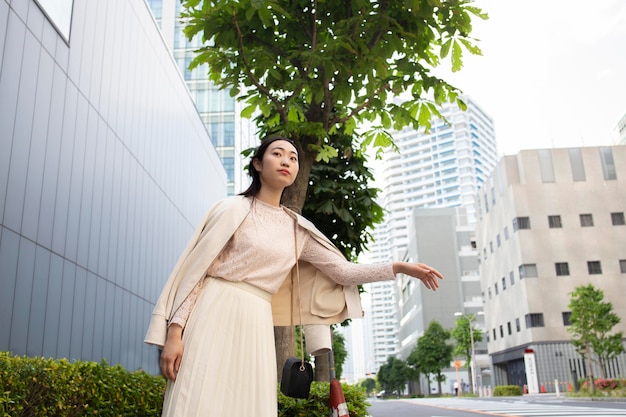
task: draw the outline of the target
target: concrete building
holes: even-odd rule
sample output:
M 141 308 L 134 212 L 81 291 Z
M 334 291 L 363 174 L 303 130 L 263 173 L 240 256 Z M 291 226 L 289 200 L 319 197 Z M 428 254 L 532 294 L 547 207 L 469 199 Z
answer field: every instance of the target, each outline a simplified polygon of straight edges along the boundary
M 183 32 L 186 21 L 180 17 L 182 6 L 180 0 L 147 0 L 162 33 L 164 40 L 171 52 L 185 81 L 199 113 L 208 131 L 214 146 L 219 154 L 227 174 L 227 195 L 233 195 L 244 190 L 249 184 L 249 178 L 243 167 L 247 160 L 241 157 L 241 151 L 259 145 L 252 122 L 239 116 L 242 109 L 242 104 L 236 101 L 236 97 L 231 97 L 229 90 L 221 90 L 208 79 L 208 69 L 207 65 L 201 65 L 191 71 L 188 66 L 195 55 L 195 50 L 202 46 L 201 36 L 197 36 L 190 42 L 186 37 Z
M 85 0 L 0 0 L 0 349 L 22 355 L 101 361 L 158 372 L 157 349 L 142 343 L 152 308 L 170 271 L 210 204 L 226 195 L 226 173 L 186 87 L 144 0 L 89 1 Z
M 430 208 L 461 207 L 465 209 L 463 222 L 470 227 L 474 225 L 476 209 L 474 196 L 497 162 L 495 131 L 493 120 L 473 99 L 466 97 L 467 110 L 463 111 L 453 104 L 444 105 L 441 112 L 448 122 L 433 118 L 432 128 L 428 133 L 407 129 L 392 135 L 400 152 L 390 150 L 384 154 L 382 173 L 383 200 L 381 204 L 387 211 L 385 222 L 375 233 L 376 241 L 371 250 L 363 259 L 367 261 L 384 261 L 404 259 L 411 234 L 407 232 L 415 209 Z M 379 283 L 368 287 L 372 297 L 372 311 L 366 313 L 372 316 L 373 349 L 375 356 L 375 372 L 386 362 L 387 357 L 402 352 L 402 360 L 406 354 L 408 340 L 402 340 L 398 333 L 412 334 L 411 341 L 428 326 L 428 322 L 422 324 L 421 331 L 413 328 L 402 330 L 405 318 L 398 308 L 398 304 L 401 300 L 402 288 L 396 288 L 393 283 Z M 459 308 L 464 295 L 449 302 L 455 308 Z M 419 261 L 439 266 L 420 254 Z M 457 251 L 456 246 L 444 250 Z M 395 345 L 395 352 L 389 347 Z
M 495 385 L 527 385 L 530 392 L 537 392 L 542 385 L 547 391 L 554 391 L 554 380 L 572 382 L 572 369 L 580 377 L 588 375 L 589 369 L 570 341 L 568 331 L 570 293 L 578 286 L 592 284 L 604 292 L 605 300 L 613 304 L 614 311 L 622 320 L 615 330 L 626 331 L 626 305 L 623 301 L 626 287 L 626 146 L 528 150 L 502 158 L 478 195 L 479 219 L 476 235 L 480 259 L 480 274 L 485 306 L 485 324 L 489 334 L 488 349 L 493 365 Z M 611 361 L 606 374 L 611 377 L 623 376 L 626 369 L 626 355 L 622 355 Z M 602 375 L 598 369 L 594 369 L 594 376 Z
M 469 225 L 465 208 L 458 208 L 422 209 L 414 210 L 408 231 L 409 241 L 404 260 L 411 262 L 425 262 L 436 267 L 445 277 L 436 292 L 426 289 L 418 280 L 404 276 L 396 280 L 396 292 L 398 296 L 398 314 L 400 321 L 398 333 L 399 345 L 397 355 L 405 360 L 415 347 L 417 342 L 432 321 L 437 321 L 446 329 L 452 329 L 456 326 L 457 314 L 472 315 L 475 320 L 472 327 L 484 329 L 483 311 L 478 264 L 478 255 L 474 234 L 474 227 Z M 489 358 L 487 354 L 486 340 L 475 344 L 477 377 L 476 382 L 477 387 L 491 384 Z M 456 378 L 454 368 L 446 372 L 448 380 L 443 388 L 445 393 L 453 393 L 453 382 Z M 464 364 L 460 376 L 469 384 L 470 380 L 466 370 L 469 364 Z

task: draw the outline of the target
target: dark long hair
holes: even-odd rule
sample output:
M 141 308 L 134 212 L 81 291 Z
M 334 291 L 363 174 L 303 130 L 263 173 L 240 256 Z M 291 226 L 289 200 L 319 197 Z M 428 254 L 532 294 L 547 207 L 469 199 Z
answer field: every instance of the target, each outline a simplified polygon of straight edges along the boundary
M 262 161 L 264 155 L 270 144 L 278 140 L 284 140 L 288 142 L 298 149 L 295 142 L 291 139 L 278 135 L 270 135 L 263 138 L 261 145 L 257 148 L 248 165 L 248 173 L 252 179 L 252 182 L 246 190 L 239 194 L 240 195 L 248 197 L 253 197 L 257 195 L 261 188 L 260 174 L 254 167 L 253 162 L 257 159 Z

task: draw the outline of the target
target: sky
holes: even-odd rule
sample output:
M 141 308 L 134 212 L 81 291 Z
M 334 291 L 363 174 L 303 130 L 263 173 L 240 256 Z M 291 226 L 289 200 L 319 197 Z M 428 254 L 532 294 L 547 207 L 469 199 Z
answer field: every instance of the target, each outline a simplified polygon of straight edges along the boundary
M 456 73 L 444 71 L 437 74 L 472 97 L 494 119 L 499 155 L 510 155 L 524 149 L 611 145 L 617 140 L 617 123 L 626 113 L 626 0 L 478 0 L 474 3 L 489 14 L 489 20 L 474 19 L 473 37 L 478 37 L 483 56 L 474 56 L 464 52 L 464 68 Z

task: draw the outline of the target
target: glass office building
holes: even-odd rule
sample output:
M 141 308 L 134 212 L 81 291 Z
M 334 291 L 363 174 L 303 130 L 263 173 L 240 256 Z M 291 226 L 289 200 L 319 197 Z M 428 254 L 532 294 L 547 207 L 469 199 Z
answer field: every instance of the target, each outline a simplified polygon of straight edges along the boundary
M 181 2 L 177 0 L 147 0 L 164 39 L 176 62 L 205 125 L 210 134 L 211 140 L 221 159 L 227 174 L 227 194 L 233 195 L 248 187 L 249 179 L 245 174 L 243 165 L 246 161 L 240 156 L 241 151 L 257 145 L 258 141 L 255 137 L 253 125 L 250 120 L 239 117 L 241 106 L 231 94 L 228 89 L 221 90 L 208 79 L 208 65 L 201 65 L 190 71 L 189 66 L 196 53 L 194 51 L 202 46 L 201 36 L 196 36 L 193 40 L 189 41 L 184 34 L 185 20 L 180 18 L 182 9 Z
M 26 355 L 101 361 L 158 372 L 157 349 L 142 343 L 152 308 L 170 271 L 204 213 L 218 199 L 226 195 L 227 176 L 219 156 L 146 3 L 142 0 L 87 1 L 83 0 L 0 0 L 0 350 Z

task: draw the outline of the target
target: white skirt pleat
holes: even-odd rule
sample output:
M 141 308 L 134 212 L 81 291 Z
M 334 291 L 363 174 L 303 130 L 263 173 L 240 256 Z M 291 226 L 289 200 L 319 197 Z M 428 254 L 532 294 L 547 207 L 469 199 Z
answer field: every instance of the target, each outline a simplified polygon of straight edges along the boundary
M 170 417 L 225 417 L 231 415 L 241 417 L 277 417 L 277 399 L 276 358 L 271 307 L 271 294 L 245 283 L 232 283 L 219 279 L 207 278 L 192 313 L 189 318 L 183 336 L 183 359 L 175 382 L 168 381 L 166 389 L 162 416 Z

